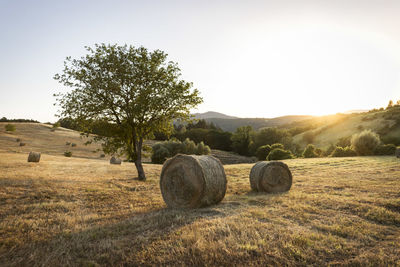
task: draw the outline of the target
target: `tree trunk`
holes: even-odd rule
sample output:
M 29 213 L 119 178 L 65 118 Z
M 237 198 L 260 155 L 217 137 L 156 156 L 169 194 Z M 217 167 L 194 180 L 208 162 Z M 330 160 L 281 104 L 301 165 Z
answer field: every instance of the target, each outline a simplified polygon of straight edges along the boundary
M 141 181 L 145 181 L 146 179 L 146 178 L 142 163 L 142 149 L 143 139 L 140 139 L 136 144 L 136 152 L 137 158 L 136 156 L 135 164 L 138 174 L 138 179 Z

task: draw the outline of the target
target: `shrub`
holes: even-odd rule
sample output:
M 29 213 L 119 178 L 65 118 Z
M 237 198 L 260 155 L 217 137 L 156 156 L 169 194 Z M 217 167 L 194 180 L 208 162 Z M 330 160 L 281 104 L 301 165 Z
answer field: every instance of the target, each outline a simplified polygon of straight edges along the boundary
M 316 135 L 317 134 L 313 131 L 308 131 L 304 133 L 302 138 L 304 142 L 309 143 L 313 143 L 315 139 Z
M 349 137 L 345 137 L 339 138 L 336 144 L 337 147 L 344 147 L 342 148 L 349 146 L 351 146 L 351 140 L 352 136 L 347 136 Z
M 266 160 L 267 157 L 271 150 L 271 146 L 269 145 L 265 145 L 260 147 L 256 150 L 256 155 L 257 159 L 261 161 Z
M 188 138 L 187 137 L 183 143 L 184 145 L 184 153 L 189 155 L 192 154 L 196 154 L 197 150 L 197 148 L 195 142 L 191 140 Z
M 396 150 L 396 146 L 393 144 L 386 144 L 384 145 L 380 145 L 375 148 L 374 153 L 376 155 L 394 155 Z
M 211 153 L 210 147 L 204 144 L 204 142 L 200 142 L 197 146 L 194 142 L 187 138 L 183 143 L 177 140 L 173 140 L 156 143 L 152 148 L 153 152 L 151 158 L 153 163 L 162 164 L 168 157 L 172 157 L 179 153 L 188 154 L 207 155 Z
M 161 145 L 162 146 L 158 146 L 155 150 L 153 145 L 153 152 L 151 157 L 151 161 L 154 163 L 160 164 L 164 163 L 167 158 L 170 157 L 170 154 L 167 148 Z
M 316 150 L 314 145 L 310 144 L 308 144 L 304 150 L 302 154 L 303 157 L 306 158 L 314 158 L 320 156 L 314 151 Z
M 207 155 L 211 153 L 211 151 L 209 147 L 205 145 L 204 146 L 204 142 L 199 142 L 197 146 L 197 150 L 196 154 L 199 155 Z
M 355 151 L 349 147 L 344 148 L 340 147 L 336 147 L 333 151 L 330 156 L 333 157 L 350 157 L 357 156 L 357 155 L 356 151 Z
M 380 143 L 380 139 L 378 135 L 370 130 L 364 130 L 364 131 L 358 134 L 354 134 L 351 139 L 351 146 L 357 153 L 357 154 L 362 156 L 369 155 L 373 155 L 376 148 Z
M 12 132 L 16 130 L 16 129 L 15 125 L 11 124 L 6 124 L 5 126 L 5 130 L 8 131 Z
M 279 160 L 288 159 L 292 159 L 293 157 L 292 153 L 288 150 L 286 150 L 279 148 L 275 148 L 277 149 L 272 150 L 269 154 L 267 158 L 267 160 Z
M 271 145 L 271 150 L 273 150 L 278 148 L 284 150 L 284 145 L 280 143 L 276 143 Z
M 65 151 L 64 154 L 65 157 L 71 157 L 72 156 L 72 152 L 70 151 Z

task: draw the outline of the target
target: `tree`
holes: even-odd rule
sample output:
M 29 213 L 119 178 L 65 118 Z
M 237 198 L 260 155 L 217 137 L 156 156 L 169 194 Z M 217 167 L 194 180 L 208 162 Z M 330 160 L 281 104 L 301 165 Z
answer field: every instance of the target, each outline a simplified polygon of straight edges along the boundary
M 243 126 L 236 129 L 231 138 L 232 142 L 232 147 L 234 151 L 241 155 L 249 155 L 249 146 L 251 141 L 251 137 L 252 127 L 250 126 Z
M 351 139 L 351 148 L 355 150 L 356 151 L 358 155 L 364 156 L 373 155 L 375 150 L 381 142 L 380 139 L 379 135 L 378 135 L 374 132 L 370 130 L 364 130 L 363 132 L 356 134 L 353 135 Z
M 393 102 L 391 99 L 388 104 L 387 109 L 388 109 L 393 107 Z
M 128 159 L 134 162 L 138 172 L 139 181 L 146 179 L 142 163 L 142 157 L 141 153 L 144 139 L 152 136 L 155 131 L 162 132 L 171 132 L 173 119 L 188 120 L 190 109 L 200 104 L 202 100 L 197 89 L 191 90 L 193 84 L 180 79 L 180 70 L 177 64 L 171 61 L 167 62 L 167 54 L 159 50 L 151 52 L 142 47 L 96 44 L 94 48 L 85 47 L 89 54 L 79 59 L 72 59 L 67 56 L 62 74 L 56 74 L 54 78 L 64 85 L 74 89 L 69 92 L 56 94 L 58 103 L 61 108 L 59 116 L 63 118 L 71 118 L 79 125 L 81 130 L 87 134 L 91 132 L 92 122 L 101 121 L 104 126 L 105 135 L 96 137 L 97 141 L 101 141 L 104 152 L 111 154 L 118 153 L 127 155 Z

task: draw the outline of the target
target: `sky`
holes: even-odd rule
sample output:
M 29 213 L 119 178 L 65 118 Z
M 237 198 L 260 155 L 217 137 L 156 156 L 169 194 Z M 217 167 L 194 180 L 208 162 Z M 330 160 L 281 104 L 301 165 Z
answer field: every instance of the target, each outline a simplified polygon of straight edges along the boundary
M 215 111 L 238 117 L 264 117 L 269 118 L 286 115 L 322 115 L 361 109 L 369 109 L 386 106 L 390 99 L 400 100 L 400 0 L 369 0 L 297 0 L 261 1 L 251 0 L 155 1 L 151 0 L 135 1 L 39 1 L 0 0 L 0 117 L 15 118 L 29 118 L 44 122 L 57 120 L 54 94 L 65 89 L 53 78 L 56 73 L 61 73 L 65 57 L 79 58 L 87 53 L 83 46 L 92 46 L 96 43 L 125 44 L 163 50 L 169 55 L 168 59 L 177 62 L 182 71 L 182 78 L 193 83 L 205 101 L 194 112 Z

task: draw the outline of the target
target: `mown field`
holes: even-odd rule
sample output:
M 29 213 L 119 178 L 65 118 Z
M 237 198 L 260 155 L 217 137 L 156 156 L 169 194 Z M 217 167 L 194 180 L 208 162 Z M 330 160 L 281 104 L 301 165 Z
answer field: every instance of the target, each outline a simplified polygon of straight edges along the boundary
M 195 210 L 178 210 L 166 208 L 159 191 L 159 179 L 161 165 L 146 164 L 147 182 L 135 180 L 136 172 L 133 164 L 109 165 L 107 161 L 83 158 L 66 158 L 62 156 L 43 154 L 40 164 L 26 162 L 27 154 L 2 151 L 0 155 L 0 266 L 24 266 L 43 265 L 48 266 L 149 265 L 153 266 L 166 265 L 255 266 L 348 265 L 393 266 L 400 265 L 400 160 L 394 157 L 369 157 L 298 159 L 285 161 L 292 171 L 294 182 L 290 192 L 278 194 L 251 193 L 248 177 L 252 164 L 225 165 L 228 182 L 228 191 L 223 201 L 218 205 Z

